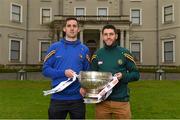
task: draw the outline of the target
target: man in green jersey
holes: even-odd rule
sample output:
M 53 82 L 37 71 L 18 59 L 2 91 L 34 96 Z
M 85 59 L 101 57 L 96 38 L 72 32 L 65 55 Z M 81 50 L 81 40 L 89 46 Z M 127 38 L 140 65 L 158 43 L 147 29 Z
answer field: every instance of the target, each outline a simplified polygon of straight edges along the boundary
M 104 47 L 100 49 L 92 56 L 92 60 L 91 69 L 93 71 L 110 72 L 115 76 L 117 77 L 119 81 L 114 87 L 111 94 L 110 95 L 106 100 L 97 104 L 96 105 L 96 118 L 99 119 L 110 119 L 114 118 L 119 119 L 130 119 L 131 117 L 131 113 L 129 99 L 129 94 L 128 83 L 130 82 L 139 80 L 140 75 L 138 70 L 137 70 L 135 62 L 133 57 L 129 51 L 130 50 L 128 50 L 117 45 L 116 39 L 118 37 L 116 28 L 112 25 L 107 25 L 103 26 L 102 32 L 102 36 L 104 44 Z

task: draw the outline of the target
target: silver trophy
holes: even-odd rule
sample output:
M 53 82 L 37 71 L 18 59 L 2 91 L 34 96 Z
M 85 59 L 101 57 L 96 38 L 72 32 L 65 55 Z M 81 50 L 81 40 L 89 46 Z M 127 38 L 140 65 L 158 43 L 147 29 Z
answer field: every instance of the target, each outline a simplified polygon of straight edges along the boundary
M 79 75 L 79 77 L 78 77 L 82 87 L 86 89 L 86 94 L 84 99 L 85 101 L 85 103 L 96 103 L 97 101 L 97 96 L 99 93 L 107 84 L 108 83 L 112 80 L 112 74 L 109 72 L 103 72 L 87 71 L 85 72 L 81 71 Z

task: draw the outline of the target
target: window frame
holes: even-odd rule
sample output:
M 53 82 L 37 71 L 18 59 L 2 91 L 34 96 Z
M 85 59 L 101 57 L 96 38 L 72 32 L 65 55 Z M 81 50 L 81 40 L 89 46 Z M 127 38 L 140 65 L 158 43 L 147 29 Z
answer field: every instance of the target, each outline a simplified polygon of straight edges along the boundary
M 9 59 L 8 57 L 9 62 L 22 62 L 22 40 L 13 38 L 9 39 Z M 11 55 L 12 48 L 11 50 L 12 41 L 16 41 L 19 42 L 19 46 L 20 44 L 19 49 L 19 59 L 17 60 L 12 60 L 11 57 L 12 53 Z
M 20 23 L 24 22 L 23 21 L 23 6 L 21 4 L 15 3 L 11 3 L 10 6 L 10 21 Z M 20 8 L 19 19 L 20 20 L 14 20 L 13 17 L 13 5 L 19 7 Z M 17 14 L 16 13 L 16 15 L 17 15 Z
M 97 16 L 101 16 L 103 15 L 99 15 L 99 9 L 106 9 L 107 11 L 106 10 L 107 14 L 106 16 L 108 16 L 108 7 L 97 7 Z
M 74 10 L 74 15 L 77 15 L 76 12 L 77 14 L 77 9 L 83 9 L 84 11 L 84 15 L 78 15 L 79 16 L 85 16 L 86 14 L 86 8 L 84 7 L 75 7 Z
M 43 25 L 48 23 L 43 23 L 43 16 L 44 18 L 43 14 L 43 10 L 48 9 L 49 9 L 50 14 L 49 19 L 49 24 L 52 20 L 52 8 L 50 7 L 41 7 L 40 10 L 40 24 Z
M 97 20 L 108 20 L 108 15 L 110 14 L 108 14 L 109 10 L 108 12 L 108 7 L 97 7 L 97 17 L 98 15 Z M 99 9 L 106 9 L 107 11 L 106 10 L 107 14 L 107 15 L 99 15 Z M 103 16 L 102 18 L 100 17 Z M 105 18 L 104 19 L 104 17 L 105 17 Z
M 165 63 L 174 63 L 175 61 L 175 40 L 173 39 L 169 39 L 167 40 L 163 40 L 162 43 L 162 62 Z M 169 61 L 165 61 L 165 42 L 173 42 L 173 52 L 172 50 L 173 54 L 172 52 L 173 58 L 172 59 L 174 60 L 167 62 Z
M 162 8 L 162 24 L 171 23 L 175 21 L 174 16 L 174 4 L 167 4 L 169 5 L 164 5 Z M 165 12 L 165 8 L 171 7 L 172 5 L 172 13 L 168 15 L 172 15 L 172 19 L 168 21 L 165 21 L 165 14 L 166 16 Z
M 140 46 L 139 45 L 140 48 L 140 52 L 139 50 L 140 54 L 140 61 L 136 61 L 136 63 L 142 63 L 143 62 L 142 57 L 142 41 L 130 41 L 130 50 L 132 54 L 132 44 L 139 44 Z
M 39 62 L 43 62 L 44 60 L 42 58 L 42 43 L 49 43 L 50 46 L 51 42 L 47 40 L 43 41 L 45 40 L 41 41 L 39 41 Z M 48 48 L 46 51 L 47 53 Z
M 133 26 L 141 26 L 142 24 L 142 9 L 140 8 L 131 8 L 130 11 L 130 21 L 131 21 Z M 132 15 L 133 11 L 132 13 L 133 10 L 138 10 L 139 12 L 139 18 L 138 16 L 139 20 L 139 24 L 137 24 L 133 23 L 132 19 Z

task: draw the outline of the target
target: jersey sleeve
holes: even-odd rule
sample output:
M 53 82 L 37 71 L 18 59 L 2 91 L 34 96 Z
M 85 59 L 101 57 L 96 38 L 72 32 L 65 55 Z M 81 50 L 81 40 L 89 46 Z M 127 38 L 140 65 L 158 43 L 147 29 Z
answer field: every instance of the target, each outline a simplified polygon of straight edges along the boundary
M 126 83 L 139 80 L 140 76 L 139 72 L 137 68 L 136 63 L 133 56 L 132 55 L 129 51 L 125 51 L 123 54 L 126 60 L 126 66 L 127 72 L 123 73 L 122 82 L 125 82 Z
M 90 60 L 89 53 L 89 49 L 87 48 L 85 52 L 85 57 L 83 58 L 85 58 L 83 62 L 83 71 L 85 71 L 89 70 L 90 66 Z
M 47 53 L 45 57 L 43 65 L 42 72 L 43 75 L 52 79 L 54 79 L 65 76 L 65 75 L 64 71 L 60 70 L 57 70 L 55 66 L 55 64 L 56 58 L 55 60 L 56 48 L 52 46 L 47 50 Z
M 98 71 L 98 58 L 97 53 L 94 53 L 92 56 L 91 60 L 91 64 L 90 69 L 92 71 Z

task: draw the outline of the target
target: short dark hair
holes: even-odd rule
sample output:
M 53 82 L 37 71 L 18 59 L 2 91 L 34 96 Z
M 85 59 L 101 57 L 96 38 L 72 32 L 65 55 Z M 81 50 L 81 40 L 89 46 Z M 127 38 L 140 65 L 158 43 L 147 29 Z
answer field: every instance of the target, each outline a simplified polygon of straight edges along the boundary
M 116 34 L 117 34 L 117 30 L 114 25 L 110 24 L 108 24 L 104 26 L 102 30 L 102 34 L 103 33 L 105 29 L 113 29 Z
M 67 23 L 67 21 L 71 20 L 75 20 L 76 21 L 78 26 L 79 26 L 79 21 L 74 17 L 68 17 L 70 18 L 66 18 L 64 25 L 65 27 Z

